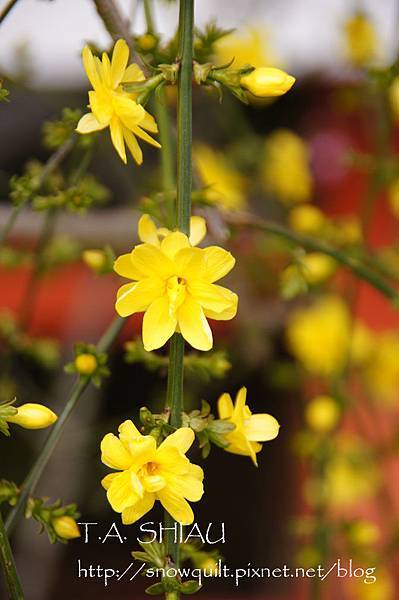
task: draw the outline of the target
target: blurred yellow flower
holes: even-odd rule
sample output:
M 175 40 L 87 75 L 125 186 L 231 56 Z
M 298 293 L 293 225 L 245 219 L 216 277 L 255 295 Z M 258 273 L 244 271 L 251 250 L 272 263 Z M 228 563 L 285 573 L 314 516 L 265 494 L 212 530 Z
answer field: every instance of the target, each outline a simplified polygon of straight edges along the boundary
M 154 222 L 150 216 L 144 213 L 140 219 L 138 225 L 138 235 L 140 240 L 145 243 L 149 243 L 161 248 L 161 240 L 172 232 L 165 227 L 157 228 Z M 190 234 L 189 239 L 191 246 L 196 246 L 203 240 L 207 232 L 206 222 L 204 218 L 200 216 L 192 216 L 190 219 Z
M 234 68 L 239 68 L 245 65 L 251 65 L 255 67 L 259 67 L 266 65 L 275 64 L 276 59 L 272 54 L 267 41 L 267 31 L 253 27 L 239 33 L 234 33 L 224 37 L 217 43 L 217 60 L 221 65 L 228 64 L 234 57 Z
M 376 32 L 373 24 L 364 13 L 358 12 L 346 21 L 344 28 L 345 40 L 345 52 L 349 61 L 358 67 L 363 67 L 367 66 L 376 58 L 378 41 Z
M 301 258 L 299 267 L 300 271 L 304 278 L 309 284 L 315 285 L 324 281 L 333 275 L 337 267 L 336 261 L 331 257 L 319 252 L 313 252 L 307 254 Z
M 374 522 L 363 519 L 361 519 L 351 523 L 348 533 L 351 543 L 357 546 L 370 546 L 375 544 L 380 538 L 380 530 Z
M 335 428 L 340 418 L 341 411 L 336 400 L 329 396 L 318 396 L 314 398 L 307 404 L 305 412 L 305 417 L 307 425 L 313 430 L 319 433 L 327 433 Z
M 381 566 L 371 573 L 371 568 L 369 577 L 365 577 L 357 579 L 350 579 L 348 583 L 349 593 L 350 593 L 349 600 L 397 600 L 397 595 L 395 591 L 395 583 L 391 575 L 388 570 Z M 369 583 L 365 584 L 363 580 L 367 578 Z
M 388 189 L 388 199 L 392 212 L 396 218 L 399 218 L 399 177 L 390 183 Z
M 204 192 L 206 197 L 206 200 L 224 210 L 231 211 L 244 209 L 246 206 L 246 199 L 244 191 L 245 185 L 244 178 L 236 171 L 231 166 L 225 155 L 212 149 L 208 146 L 201 144 L 195 146 L 193 154 L 194 166 L 197 171 L 201 181 L 205 188 Z
M 218 320 L 230 320 L 235 316 L 239 297 L 228 289 L 213 283 L 228 274 L 234 266 L 235 260 L 231 254 L 220 247 L 212 246 L 203 249 L 192 247 L 187 236 L 180 232 L 169 233 L 160 243 L 155 226 L 147 219 L 140 223 L 141 234 L 146 240 L 151 230 L 155 236 L 151 242 L 146 242 L 135 247 L 132 252 L 122 255 L 115 261 L 114 270 L 120 275 L 134 281 L 124 285 L 118 290 L 115 308 L 119 315 L 125 317 L 138 312 L 145 312 L 143 323 L 143 343 L 146 350 L 150 351 L 162 347 L 177 330 L 197 350 L 210 350 L 213 345 L 213 337 L 207 318 Z
M 392 113 L 395 120 L 397 123 L 399 120 L 399 76 L 396 76 L 393 81 L 389 88 L 388 93 L 389 100 L 391 108 Z
M 141 150 L 137 141 L 136 136 L 155 146 L 160 147 L 158 142 L 148 135 L 145 130 L 155 133 L 159 130 L 153 117 L 140 105 L 135 102 L 136 95 L 125 92 L 122 87 L 121 83 L 138 82 L 145 80 L 143 73 L 136 63 L 128 66 L 129 54 L 129 49 L 125 41 L 121 39 L 116 42 L 113 52 L 111 62 L 105 51 L 101 60 L 93 55 L 88 46 L 84 47 L 82 55 L 84 67 L 88 78 L 94 89 L 89 92 L 89 104 L 91 111 L 83 116 L 78 123 L 77 132 L 81 134 L 88 134 L 109 127 L 113 145 L 123 162 L 127 162 L 125 142 L 136 163 L 141 164 L 143 159 Z
M 376 341 L 372 331 L 365 326 L 361 321 L 356 321 L 353 327 L 350 343 L 350 358 L 352 366 L 361 367 L 370 362 Z
M 203 471 L 199 466 L 192 464 L 185 455 L 194 441 L 194 432 L 188 427 L 181 428 L 169 436 L 157 448 L 155 439 L 151 436 L 142 436 L 131 420 L 127 420 L 119 426 L 119 437 L 109 433 L 101 441 L 101 459 L 104 464 L 118 471 L 103 478 L 102 485 L 107 491 L 107 498 L 113 510 L 122 514 L 123 524 L 132 524 L 153 508 L 155 501 L 159 500 L 164 508 L 176 521 L 186 525 L 192 523 L 194 519 L 193 511 L 187 501 L 194 502 L 199 501 L 203 494 Z
M 288 218 L 290 227 L 297 232 L 309 235 L 316 235 L 321 231 L 326 223 L 326 218 L 323 212 L 318 208 L 310 204 L 305 203 L 293 206 L 289 213 L 289 217 Z
M 75 520 L 71 517 L 67 515 L 57 517 L 52 520 L 52 524 L 57 535 L 65 540 L 74 539 L 80 537 L 80 533 L 79 528 Z
M 363 371 L 366 383 L 373 397 L 377 400 L 389 403 L 397 400 L 399 395 L 399 336 L 393 332 L 388 331 L 376 336 L 371 358 Z
M 227 420 L 235 425 L 235 429 L 225 436 L 230 445 L 225 450 L 232 453 L 251 457 L 253 462 L 257 467 L 257 460 L 256 455 L 262 448 L 261 442 L 269 441 L 277 437 L 279 430 L 279 424 L 275 418 L 268 414 L 252 414 L 246 403 L 247 389 L 244 387 L 238 391 L 234 406 L 231 396 L 227 393 L 222 394 L 218 401 L 218 406 L 219 418 Z
M 27 403 L 17 407 L 17 413 L 11 416 L 7 416 L 6 420 L 11 423 L 13 423 L 27 429 L 40 429 L 45 428 L 53 424 L 58 418 L 56 414 L 44 405 L 32 403 Z
M 363 235 L 362 228 L 359 219 L 352 217 L 330 224 L 330 235 L 335 244 L 347 246 L 352 246 L 358 244 L 362 241 Z
M 92 354 L 88 353 L 83 353 L 76 356 L 75 361 L 74 361 L 77 372 L 83 375 L 90 375 L 96 371 L 98 365 L 96 357 Z
M 82 256 L 83 261 L 88 267 L 94 271 L 98 271 L 102 269 L 106 262 L 106 257 L 104 251 L 100 249 L 90 249 L 83 251 Z
M 306 202 L 310 199 L 313 189 L 313 181 L 310 169 L 310 158 L 308 146 L 301 138 L 290 130 L 280 129 L 271 134 L 266 140 L 265 147 L 265 156 L 262 166 L 262 178 L 265 188 L 269 193 L 273 194 L 285 204 L 290 205 L 301 202 Z
M 340 371 L 345 365 L 348 358 L 349 346 L 351 332 L 349 311 L 340 296 L 322 296 L 311 306 L 300 308 L 293 312 L 289 319 L 286 335 L 289 347 L 293 354 L 306 370 L 313 374 L 328 377 Z

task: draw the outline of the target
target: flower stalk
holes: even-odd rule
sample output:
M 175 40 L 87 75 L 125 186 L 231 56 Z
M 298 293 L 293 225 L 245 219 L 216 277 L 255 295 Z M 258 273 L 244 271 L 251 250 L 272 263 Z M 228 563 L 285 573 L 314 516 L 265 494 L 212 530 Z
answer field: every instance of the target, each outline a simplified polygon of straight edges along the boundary
M 88 386 L 91 380 L 90 376 L 84 375 L 80 375 L 73 387 L 70 396 L 49 435 L 44 445 L 33 466 L 29 472 L 21 488 L 17 503 L 10 512 L 6 521 L 6 530 L 8 533 L 12 532 L 19 516 L 26 504 L 27 499 L 33 493 L 42 474 L 59 440 L 70 415 L 76 406 L 82 395 Z M 107 352 L 119 334 L 124 323 L 124 318 L 116 317 L 106 331 L 100 340 L 97 347 L 98 352 Z
M 187 235 L 190 234 L 191 201 L 192 181 L 192 158 L 191 154 L 192 138 L 192 63 L 193 41 L 194 0 L 180 0 L 179 21 L 179 50 L 178 57 L 180 64 L 178 91 L 177 134 L 177 189 L 175 223 L 178 229 Z M 173 427 L 180 427 L 183 408 L 184 350 L 184 340 L 180 333 L 175 333 L 171 340 L 166 401 L 166 407 L 170 409 L 170 422 Z M 179 566 L 179 544 L 174 541 L 173 531 L 167 531 L 166 543 L 167 551 L 176 566 Z M 166 599 L 173 600 L 179 598 L 179 592 L 173 591 L 166 594 Z M 173 527 L 174 521 L 166 512 L 165 517 L 165 523 L 167 527 Z
M 25 597 L 18 576 L 14 559 L 8 538 L 6 532 L 2 516 L 0 512 L 0 560 L 4 573 L 10 600 L 24 600 Z

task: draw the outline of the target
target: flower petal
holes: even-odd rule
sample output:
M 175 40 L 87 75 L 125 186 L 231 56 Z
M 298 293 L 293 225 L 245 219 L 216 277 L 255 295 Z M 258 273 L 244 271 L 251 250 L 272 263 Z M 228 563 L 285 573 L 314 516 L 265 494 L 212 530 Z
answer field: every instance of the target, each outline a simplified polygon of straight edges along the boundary
M 136 470 L 140 469 L 143 465 L 154 460 L 155 455 L 156 451 L 156 443 L 155 438 L 149 435 L 145 435 L 135 439 L 128 443 L 131 456 L 132 456 L 132 469 Z
M 122 160 L 126 164 L 127 162 L 126 153 L 123 134 L 123 131 L 120 119 L 115 116 L 111 118 L 110 125 L 111 140 L 117 152 Z
M 126 69 L 122 78 L 121 82 L 124 83 L 137 82 L 144 81 L 145 77 L 142 71 L 138 65 L 134 63 L 131 63 Z
M 186 500 L 173 492 L 167 487 L 156 493 L 158 498 L 165 509 L 172 517 L 176 521 L 185 525 L 191 524 L 194 520 L 194 515 L 190 506 Z
M 112 468 L 120 470 L 124 470 L 129 468 L 133 461 L 132 457 L 119 439 L 119 438 L 111 433 L 105 435 L 101 443 L 101 459 L 104 464 Z
M 190 220 L 190 233 L 189 240 L 191 245 L 194 246 L 198 245 L 204 238 L 207 232 L 206 221 L 203 217 L 199 216 L 192 216 Z
M 82 52 L 82 58 L 85 71 L 88 78 L 93 88 L 94 89 L 102 87 L 100 76 L 92 53 L 89 47 L 85 46 Z
M 245 421 L 244 430 L 245 435 L 248 440 L 254 442 L 263 442 L 271 440 L 277 437 L 280 426 L 277 420 L 272 416 L 268 414 L 255 414 Z
M 196 349 L 206 351 L 211 349 L 213 345 L 213 339 L 212 332 L 202 309 L 199 303 L 191 298 L 187 295 L 183 303 L 178 310 L 178 322 L 181 333 L 187 342 Z
M 203 250 L 206 264 L 205 274 L 205 278 L 208 282 L 212 283 L 224 277 L 235 265 L 235 259 L 231 254 L 231 253 L 217 246 L 209 246 Z
M 167 296 L 163 296 L 152 303 L 145 313 L 143 321 L 143 340 L 144 348 L 148 351 L 154 350 L 163 346 L 173 334 L 176 329 L 177 321 L 175 316 L 170 314 L 169 307 L 169 302 Z
M 102 77 L 103 83 L 106 87 L 107 88 L 111 88 L 111 65 L 110 60 L 106 52 L 102 52 Z
M 187 236 L 183 232 L 176 231 L 169 234 L 162 240 L 161 245 L 161 249 L 163 253 L 173 260 L 175 256 L 181 249 L 190 247 L 190 243 Z
M 205 309 L 204 312 L 206 317 L 215 320 L 231 320 L 236 316 L 238 303 L 238 296 L 232 292 L 232 297 L 233 303 L 226 309 L 220 312 L 213 311 L 209 309 Z
M 165 280 L 174 275 L 176 270 L 174 263 L 166 256 L 162 253 L 160 249 L 150 244 L 145 243 L 135 247 L 131 255 L 131 259 L 134 267 L 146 277 L 157 277 Z
M 158 235 L 157 228 L 154 222 L 151 217 L 147 214 L 143 214 L 140 219 L 138 223 L 138 234 L 139 238 L 142 242 L 152 244 L 158 247 L 160 246 Z
M 138 501 L 138 497 L 133 488 L 132 481 L 132 473 L 128 470 L 118 473 L 113 480 L 107 492 L 107 498 L 112 508 L 117 512 L 121 512 Z
M 117 115 L 118 115 L 127 128 L 131 129 L 143 120 L 145 113 L 144 108 L 126 95 L 121 93 L 114 96 L 113 101 L 113 106 Z
M 190 469 L 190 464 L 189 460 L 179 449 L 174 446 L 165 446 L 164 442 L 158 447 L 155 459 L 160 468 L 160 474 L 165 477 L 171 474 L 180 475 L 185 475 L 189 473 Z
M 156 122 L 154 118 L 151 114 L 146 111 L 145 110 L 145 115 L 143 120 L 141 121 L 140 126 L 141 127 L 153 133 L 157 133 L 158 131 L 158 127 Z
M 114 472 L 107 475 L 101 480 L 101 484 L 105 490 L 108 490 L 111 484 L 115 477 L 116 477 L 120 474 L 118 472 Z
M 196 502 L 200 500 L 204 492 L 202 480 L 195 477 L 191 477 L 186 475 L 182 476 L 177 476 L 173 475 L 166 478 L 169 489 L 173 489 L 173 493 L 179 496 L 183 497 L 192 502 Z
M 140 127 L 136 125 L 132 127 L 132 129 L 133 133 L 148 143 L 158 148 L 162 148 L 159 142 L 155 140 L 149 135 Z
M 153 301 L 163 295 L 166 286 L 162 280 L 152 278 L 150 279 L 144 279 L 136 283 L 127 284 L 123 286 L 118 290 L 117 299 L 115 306 L 116 311 L 120 316 L 125 317 L 135 313 L 145 311 Z
M 145 272 L 136 268 L 133 264 L 132 259 L 132 253 L 128 253 L 122 255 L 117 258 L 114 264 L 114 271 L 118 274 L 124 277 L 135 280 L 139 280 L 145 278 Z
M 136 427 L 131 420 L 126 420 L 118 426 L 119 437 L 121 441 L 125 447 L 129 448 L 129 443 L 137 438 L 143 437 L 142 435 Z
M 147 476 L 143 477 L 143 483 L 144 489 L 148 492 L 156 492 L 164 488 L 166 484 L 165 478 L 159 475 L 153 475 L 151 476 Z
M 160 448 L 165 448 L 173 446 L 179 450 L 182 454 L 186 454 L 189 449 L 194 441 L 195 435 L 192 429 L 188 427 L 181 427 L 171 434 L 164 440 L 160 446 Z
M 133 505 L 128 507 L 122 511 L 122 523 L 125 525 L 131 524 L 135 522 L 152 509 L 155 502 L 155 495 L 151 493 L 145 493 L 142 499 L 140 499 Z
M 129 57 L 129 49 L 127 44 L 125 40 L 119 39 L 115 44 L 112 56 L 111 65 L 111 86 L 115 89 L 120 83 L 125 73 Z
M 127 127 L 123 127 L 123 133 L 125 141 L 133 158 L 138 165 L 141 165 L 143 161 L 143 154 L 141 149 L 135 137 Z
M 176 274 L 187 280 L 194 280 L 203 277 L 205 268 L 205 256 L 203 250 L 199 248 L 183 248 L 174 256 L 174 261 L 176 268 Z
M 237 295 L 226 288 L 213 284 L 197 280 L 189 282 L 188 289 L 189 294 L 206 310 L 210 310 L 216 313 L 221 313 L 232 308 L 236 303 Z
M 218 402 L 218 410 L 220 419 L 227 419 L 231 417 L 233 413 L 234 407 L 230 394 L 224 393 L 219 397 Z
M 97 119 L 102 125 L 107 126 L 109 125 L 114 111 L 108 97 L 104 94 L 100 92 L 94 91 L 89 91 L 89 104 L 92 111 Z
M 76 131 L 81 134 L 86 134 L 90 133 L 104 129 L 108 125 L 104 124 L 101 124 L 97 119 L 93 113 L 87 113 L 80 119 L 77 125 Z

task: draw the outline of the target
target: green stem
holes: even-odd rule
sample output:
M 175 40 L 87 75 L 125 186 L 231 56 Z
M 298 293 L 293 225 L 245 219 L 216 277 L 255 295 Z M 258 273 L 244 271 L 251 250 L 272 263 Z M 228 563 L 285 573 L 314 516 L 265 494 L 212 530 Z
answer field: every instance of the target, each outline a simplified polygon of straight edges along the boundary
M 90 377 L 86 376 L 80 376 L 76 381 L 72 388 L 70 396 L 64 407 L 58 419 L 52 429 L 36 461 L 27 476 L 22 486 L 16 505 L 10 512 L 6 521 L 6 531 L 12 532 L 18 517 L 24 507 L 29 496 L 33 493 L 40 478 L 59 440 L 70 415 L 90 382 Z M 117 316 L 97 343 L 97 350 L 100 352 L 107 352 L 121 330 L 125 320 Z
M 9 1 L 3 9 L 0 14 L 0 24 L 4 21 L 7 16 L 14 7 L 18 1 L 19 0 L 9 0 Z
M 144 11 L 147 29 L 148 34 L 149 33 L 154 33 L 154 23 L 152 14 L 152 10 L 150 0 L 143 0 Z
M 167 203 L 167 217 L 168 225 L 171 229 L 174 225 L 175 217 L 175 195 L 174 190 L 175 186 L 174 169 L 174 165 L 175 155 L 173 139 L 170 122 L 170 117 L 167 105 L 165 90 L 162 88 L 159 89 L 155 104 L 156 117 L 159 128 L 161 147 L 162 145 L 161 162 L 162 187 Z
M 63 161 L 72 149 L 75 143 L 75 136 L 72 136 L 50 156 L 46 163 L 35 187 L 35 191 L 40 191 L 47 178 Z M 3 228 L 0 232 L 0 246 L 4 243 L 9 233 L 14 225 L 21 210 L 25 205 L 27 201 L 13 207 L 9 217 Z
M 0 514 L 0 560 L 4 573 L 10 600 L 24 600 L 24 594 L 19 580 L 13 555 L 5 528 L 1 512 Z
M 179 59 L 181 63 L 179 76 L 177 125 L 177 198 L 175 222 L 179 229 L 188 235 L 190 231 L 192 176 L 191 146 L 192 142 L 192 56 L 193 34 L 194 0 L 180 0 L 179 23 Z M 170 344 L 170 357 L 168 375 L 166 405 L 171 411 L 170 424 L 177 428 L 181 426 L 181 418 L 183 407 L 184 352 L 184 341 L 180 333 L 175 333 Z M 167 551 L 176 566 L 179 567 L 179 544 L 174 541 L 173 531 L 166 531 L 166 543 Z M 174 521 L 170 515 L 165 513 L 165 523 L 167 527 L 173 527 Z M 178 599 L 180 595 L 177 591 L 165 596 L 171 600 Z
M 230 216 L 227 218 L 232 225 L 247 226 L 253 227 L 278 236 L 309 251 L 316 251 L 328 255 L 334 259 L 340 264 L 351 271 L 360 278 L 367 282 L 391 301 L 395 306 L 399 307 L 399 292 L 390 285 L 375 271 L 358 258 L 347 255 L 343 252 L 318 239 L 295 232 L 280 224 L 260 219 L 255 219 L 248 215 L 238 217 Z

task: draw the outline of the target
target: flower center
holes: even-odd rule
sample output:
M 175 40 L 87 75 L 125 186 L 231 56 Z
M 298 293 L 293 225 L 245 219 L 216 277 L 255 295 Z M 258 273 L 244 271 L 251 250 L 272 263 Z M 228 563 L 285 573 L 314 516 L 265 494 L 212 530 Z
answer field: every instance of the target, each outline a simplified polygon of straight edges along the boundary
M 174 314 L 184 301 L 186 293 L 186 281 L 182 277 L 174 276 L 168 279 L 167 284 L 167 291 L 169 302 L 169 310 L 171 315 Z

